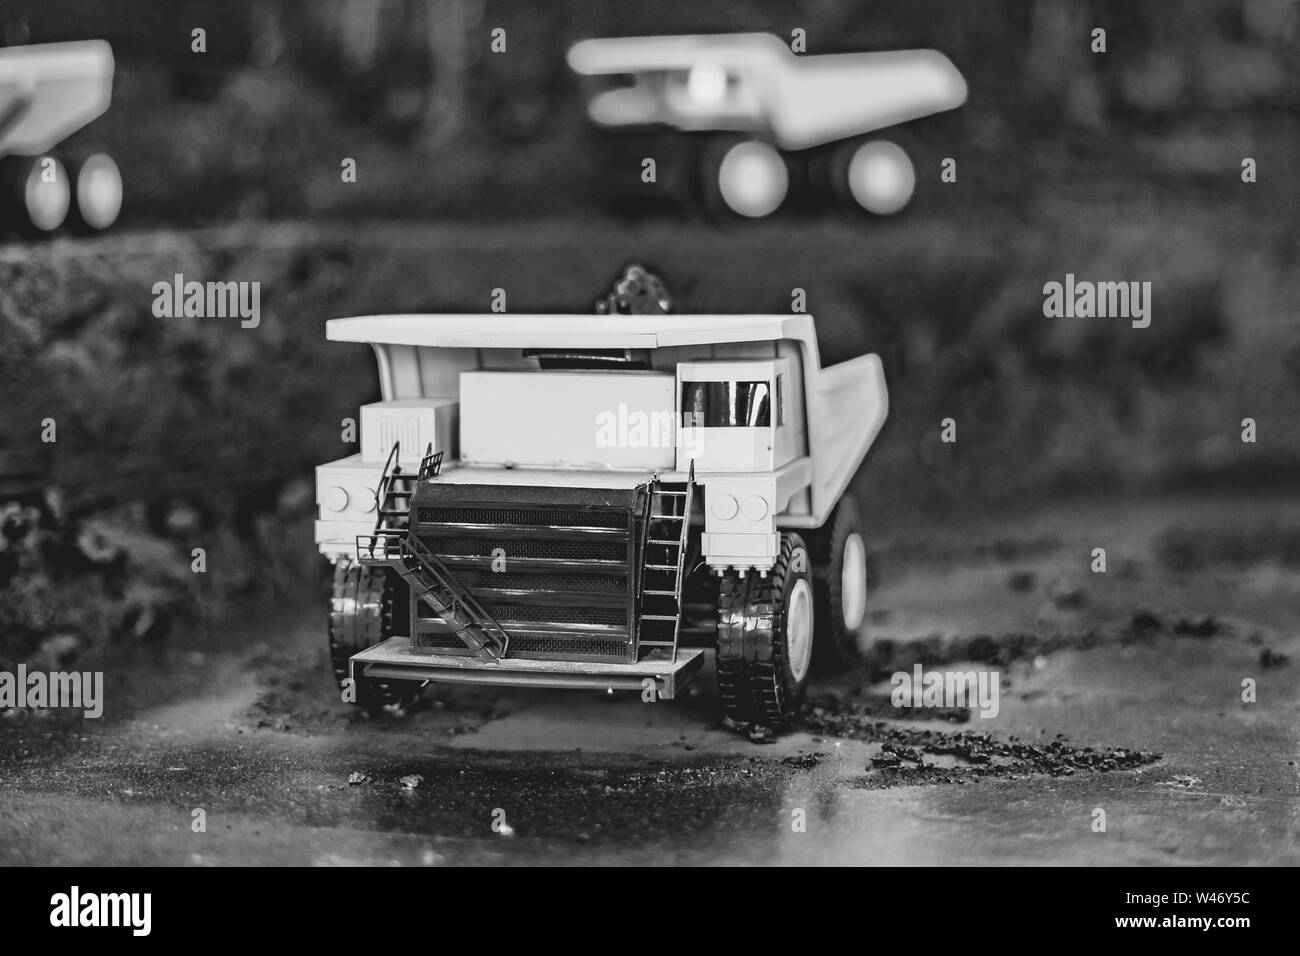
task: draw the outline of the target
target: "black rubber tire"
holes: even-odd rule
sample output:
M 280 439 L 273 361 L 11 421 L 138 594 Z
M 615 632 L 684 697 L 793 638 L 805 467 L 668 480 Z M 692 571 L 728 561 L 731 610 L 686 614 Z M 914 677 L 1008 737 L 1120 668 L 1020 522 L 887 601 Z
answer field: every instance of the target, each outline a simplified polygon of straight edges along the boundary
M 810 581 L 808 550 L 799 535 L 782 533 L 780 551 L 772 569 L 765 578 L 752 571 L 742 576 L 733 572 L 725 576 L 720 590 L 716 664 L 720 697 L 725 714 L 733 720 L 776 728 L 786 725 L 796 716 L 807 690 L 808 672 L 797 678 L 791 669 L 787 641 L 787 610 L 789 598 L 798 580 Z
M 718 602 L 718 622 L 716 636 L 716 671 L 719 696 L 724 713 L 731 719 L 744 723 L 752 722 L 754 715 L 749 689 L 745 636 L 745 619 L 750 576 L 727 570 L 720 582 Z
M 409 617 L 406 586 L 400 577 L 388 569 L 367 567 L 345 558 L 336 562 L 329 621 L 329 643 L 331 664 L 336 681 L 341 691 L 349 673 L 348 662 L 352 655 L 382 642 L 399 633 L 402 618 Z M 356 704 L 370 711 L 394 704 L 404 708 L 415 701 L 420 691 L 420 684 L 408 681 L 383 681 L 359 679 L 356 689 Z
M 865 543 L 865 536 L 856 499 L 851 494 L 844 494 L 824 528 L 815 534 L 810 542 L 814 571 L 814 594 L 816 598 L 817 637 L 814 646 L 814 664 L 817 671 L 823 673 L 836 673 L 850 668 L 861 662 L 863 655 L 858 632 L 860 628 L 850 628 L 844 620 L 842 587 L 845 546 L 850 537 L 855 534 Z M 869 568 L 862 586 L 869 590 L 870 582 Z

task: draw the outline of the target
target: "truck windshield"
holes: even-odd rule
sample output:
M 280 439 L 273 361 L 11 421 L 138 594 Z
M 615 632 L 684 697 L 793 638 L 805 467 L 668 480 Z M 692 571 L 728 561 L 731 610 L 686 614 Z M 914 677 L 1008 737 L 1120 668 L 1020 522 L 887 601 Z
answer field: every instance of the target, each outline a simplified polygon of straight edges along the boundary
M 765 381 L 729 381 L 711 382 L 689 381 L 683 383 L 681 401 L 683 427 L 770 427 L 770 394 L 769 383 Z

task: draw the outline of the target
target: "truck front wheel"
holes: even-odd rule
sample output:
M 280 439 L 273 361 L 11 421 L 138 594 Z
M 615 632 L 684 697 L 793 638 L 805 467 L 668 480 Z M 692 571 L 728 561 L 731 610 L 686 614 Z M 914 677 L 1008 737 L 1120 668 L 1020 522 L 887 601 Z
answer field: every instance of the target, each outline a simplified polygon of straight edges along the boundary
M 722 136 L 706 149 L 702 165 L 702 185 L 706 205 L 712 212 L 753 219 L 764 218 L 776 212 L 785 201 L 790 189 L 790 174 L 784 157 L 774 146 L 759 140 L 738 140 Z
M 65 222 L 71 206 L 71 185 L 66 167 L 55 156 L 43 155 L 36 157 L 5 157 L 0 162 L 0 216 L 20 232 L 39 235 L 47 235 L 59 229 Z
M 344 557 L 335 566 L 329 623 L 329 644 L 332 669 L 341 692 L 349 675 L 348 662 L 352 655 L 383 642 L 404 629 L 402 622 L 409 614 L 406 589 L 400 578 L 389 569 L 365 567 Z M 418 696 L 419 684 L 403 681 L 391 682 L 360 678 L 354 689 L 354 703 L 371 711 L 390 705 L 409 706 Z
M 720 588 L 717 639 L 717 669 L 720 698 L 727 716 L 744 723 L 757 723 L 774 728 L 787 724 L 795 717 L 806 692 L 815 630 L 814 598 L 807 547 L 797 534 L 781 534 L 780 552 L 771 571 L 765 577 L 752 570 L 743 575 L 729 571 Z

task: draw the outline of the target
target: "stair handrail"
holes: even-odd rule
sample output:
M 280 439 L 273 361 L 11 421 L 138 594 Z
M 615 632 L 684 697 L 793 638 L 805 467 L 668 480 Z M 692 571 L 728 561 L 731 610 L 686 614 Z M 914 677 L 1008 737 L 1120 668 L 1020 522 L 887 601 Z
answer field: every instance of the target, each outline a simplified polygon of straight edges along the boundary
M 493 632 L 500 645 L 500 658 L 508 656 L 511 638 L 509 633 L 472 595 L 454 576 L 441 560 L 419 540 L 409 525 L 406 529 L 384 528 L 384 503 L 388 497 L 393 483 L 399 475 L 400 442 L 395 442 L 386 460 L 375 494 L 377 517 L 374 533 L 357 537 L 358 554 L 365 551 L 370 560 L 375 560 L 375 551 L 382 541 L 382 560 L 397 559 L 405 563 L 409 557 L 419 562 L 433 577 L 437 585 L 451 594 L 453 615 L 457 603 L 466 609 L 474 625 L 487 632 Z M 442 452 L 434 452 L 430 441 L 415 476 L 403 475 L 399 477 L 421 480 L 437 475 L 441 466 Z M 369 542 L 363 547 L 362 540 Z
M 433 449 L 433 443 L 429 442 L 426 451 L 421 461 L 418 472 L 418 478 L 422 481 L 439 475 L 443 458 L 443 453 L 440 449 L 436 454 Z
M 695 491 L 694 458 L 692 458 L 689 465 L 683 507 L 683 518 L 678 550 L 678 558 L 676 579 L 678 615 L 678 620 L 674 627 L 673 645 L 671 650 L 673 663 L 676 663 L 679 643 L 685 581 L 684 577 L 686 554 L 686 546 L 689 539 L 691 515 Z
M 473 596 L 469 589 L 459 582 L 436 554 L 428 548 L 413 534 L 408 532 L 400 543 L 404 555 L 408 554 L 426 567 L 440 586 L 452 593 L 454 600 L 467 609 L 473 622 L 483 630 L 495 631 L 501 643 L 500 658 L 508 656 L 511 638 L 509 633 Z
M 377 515 L 377 527 L 382 518 L 382 505 L 391 486 L 395 468 L 400 467 L 396 464 L 400 454 L 400 441 L 395 441 L 391 449 L 381 473 L 381 477 L 375 491 L 375 496 Z
M 381 529 L 384 518 L 383 509 L 383 502 L 387 495 L 393 479 L 393 470 L 400 453 L 400 441 L 394 443 L 381 472 L 381 476 L 374 493 L 376 516 L 375 529 L 371 535 L 357 535 L 358 558 L 362 550 L 361 541 L 366 538 L 369 542 L 365 549 L 368 553 L 370 559 L 374 560 L 374 550 L 381 536 Z M 385 557 L 389 556 L 387 536 L 385 536 Z

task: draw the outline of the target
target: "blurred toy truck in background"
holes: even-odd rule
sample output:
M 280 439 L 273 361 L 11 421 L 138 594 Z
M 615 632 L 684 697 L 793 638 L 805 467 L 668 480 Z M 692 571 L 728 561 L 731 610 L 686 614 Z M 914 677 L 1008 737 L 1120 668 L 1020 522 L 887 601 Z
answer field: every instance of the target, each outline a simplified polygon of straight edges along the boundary
M 887 397 L 881 362 L 873 353 L 823 369 L 810 315 L 374 315 L 327 322 L 329 340 L 371 344 L 378 360 L 382 401 L 361 408 L 360 452 L 317 468 L 317 543 L 336 568 L 329 630 L 332 664 L 346 699 L 372 707 L 408 701 L 425 681 L 640 691 L 646 700 L 674 698 L 713 652 L 722 707 L 732 719 L 773 727 L 788 722 L 800 704 L 815 660 L 833 667 L 855 659 L 867 601 L 867 558 L 857 505 L 846 490 L 886 417 Z
M 20 46 L 0 49 L 0 229 L 50 234 L 65 224 L 91 231 L 108 228 L 118 217 L 123 199 L 122 179 L 116 163 L 107 154 L 97 153 L 72 161 L 50 153 L 62 141 L 104 113 L 111 103 L 114 62 L 111 46 L 102 40 Z
M 751 218 L 765 217 L 780 208 L 791 189 L 793 170 L 812 186 L 879 216 L 895 213 L 907 205 L 915 188 L 915 168 L 906 151 L 896 143 L 866 134 L 962 106 L 968 93 L 963 76 L 943 54 L 930 49 L 798 56 L 774 34 L 750 34 L 611 38 L 580 41 L 568 53 L 569 66 L 581 76 L 603 78 L 603 82 L 590 82 L 589 115 L 600 126 L 633 128 L 659 124 L 692 134 L 709 133 L 713 141 L 690 163 L 699 197 L 706 204 Z

